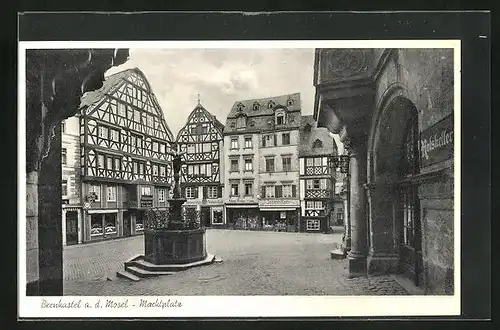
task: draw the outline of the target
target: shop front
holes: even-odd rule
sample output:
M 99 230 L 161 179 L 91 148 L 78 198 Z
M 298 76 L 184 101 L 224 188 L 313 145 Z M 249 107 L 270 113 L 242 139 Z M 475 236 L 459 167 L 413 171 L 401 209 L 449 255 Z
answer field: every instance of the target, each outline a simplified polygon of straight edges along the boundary
M 262 224 L 260 220 L 259 213 L 258 204 L 226 204 L 226 214 L 227 228 L 232 229 L 255 230 L 259 230 L 262 228 Z
M 115 238 L 119 236 L 119 221 L 120 215 L 119 211 L 115 209 L 116 210 L 88 210 L 89 230 L 88 241 L 96 241 Z
M 263 230 L 281 231 L 294 232 L 298 231 L 298 224 L 300 208 L 299 207 L 299 200 L 263 200 L 259 202 L 259 212 Z

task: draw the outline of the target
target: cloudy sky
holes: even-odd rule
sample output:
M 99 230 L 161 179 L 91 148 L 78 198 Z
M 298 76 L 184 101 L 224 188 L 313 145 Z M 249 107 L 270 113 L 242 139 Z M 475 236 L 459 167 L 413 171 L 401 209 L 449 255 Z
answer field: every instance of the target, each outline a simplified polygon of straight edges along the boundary
M 130 58 L 125 64 L 109 70 L 107 75 L 129 68 L 138 67 L 146 76 L 164 112 L 166 121 L 175 136 L 185 123 L 188 115 L 196 106 L 198 92 L 203 106 L 225 124 L 226 117 L 235 101 L 263 97 L 300 92 L 302 103 L 302 114 L 312 114 L 314 98 L 313 75 L 314 49 L 150 49 L 130 49 Z

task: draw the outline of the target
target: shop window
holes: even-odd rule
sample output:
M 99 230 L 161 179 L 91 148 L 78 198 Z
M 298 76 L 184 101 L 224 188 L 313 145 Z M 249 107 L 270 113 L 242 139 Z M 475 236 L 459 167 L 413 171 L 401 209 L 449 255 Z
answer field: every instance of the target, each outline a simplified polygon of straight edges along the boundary
M 91 216 L 90 214 L 91 222 L 91 229 L 90 234 L 91 232 L 91 237 L 99 236 L 103 235 L 104 229 L 103 231 L 102 219 L 102 215 L 100 214 L 92 214 Z
M 209 186 L 207 192 L 208 198 L 213 199 L 218 198 L 218 187 L 214 186 Z
M 160 188 L 158 191 L 158 201 L 161 202 L 165 202 L 165 190 L 164 188 Z
M 306 223 L 306 229 L 308 230 L 315 231 L 319 231 L 320 227 L 320 220 L 316 219 L 308 219 Z
M 282 163 L 283 171 L 285 171 L 286 172 L 291 171 L 291 157 L 287 157 L 289 156 L 285 157 L 282 157 Z
M 223 215 L 222 210 L 213 210 L 213 216 L 212 223 L 217 224 L 222 224 L 223 222 Z
M 115 202 L 116 200 L 116 187 L 114 186 L 108 186 L 107 189 L 107 201 L 110 202 Z
M 249 196 L 253 195 L 253 184 L 251 183 L 245 183 L 245 196 Z
M 290 145 L 290 133 L 283 133 L 282 136 L 282 145 Z
M 245 159 L 245 171 L 251 171 L 249 172 L 253 171 L 253 163 L 252 159 Z
M 105 218 L 105 234 L 107 235 L 111 234 L 115 234 L 117 233 L 116 222 L 116 214 L 106 214 L 104 218 Z
M 144 220 L 142 216 L 143 215 L 138 215 L 136 218 L 135 230 L 136 232 L 140 232 L 143 231 L 144 227 Z

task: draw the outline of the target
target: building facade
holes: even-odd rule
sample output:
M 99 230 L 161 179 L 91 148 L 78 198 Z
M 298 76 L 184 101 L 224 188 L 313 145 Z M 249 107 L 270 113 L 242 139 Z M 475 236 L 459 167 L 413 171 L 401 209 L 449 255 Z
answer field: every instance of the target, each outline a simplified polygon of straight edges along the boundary
M 315 118 L 320 126 L 339 134 L 350 155 L 349 174 L 350 233 L 351 249 L 348 256 L 349 272 L 351 276 L 382 273 L 399 273 L 428 294 L 452 294 L 454 289 L 454 153 L 453 127 L 454 117 L 454 49 L 317 49 L 316 54 L 314 80 L 316 91 Z
M 79 126 L 80 188 L 80 200 L 83 207 L 81 235 L 81 241 L 86 242 L 140 234 L 144 228 L 143 209 L 150 207 L 166 208 L 172 176 L 171 156 L 165 153 L 173 148 L 173 136 L 164 119 L 162 111 L 145 76 L 138 68 L 120 72 L 106 78 L 101 89 L 86 94 L 82 97 L 80 113 L 78 117 Z
M 298 191 L 299 179 L 298 149 L 301 106 L 299 93 L 267 98 L 239 101 L 235 102 L 227 118 L 224 134 L 225 163 L 226 211 L 227 225 L 231 228 L 263 230 L 276 229 L 294 231 L 298 230 L 299 206 L 300 208 Z
M 205 227 L 225 227 L 225 218 L 223 192 L 224 177 L 223 146 L 223 134 L 224 126 L 198 102 L 195 108 L 188 117 L 186 124 L 179 132 L 177 138 L 177 144 L 180 151 L 184 153 L 183 157 L 184 163 L 181 168 L 180 188 L 187 201 L 183 206 L 186 209 L 194 209 L 200 212 L 201 222 Z
M 81 200 L 80 141 L 79 128 L 79 124 L 80 116 L 76 115 L 61 122 L 61 156 L 62 178 L 62 229 L 63 235 L 62 239 L 63 245 L 70 245 L 82 243 L 83 239 L 83 224 L 82 220 L 83 212 Z
M 336 177 L 336 169 L 334 161 L 334 156 L 338 155 L 338 149 L 332 134 L 325 128 L 318 128 L 312 115 L 301 117 L 299 154 L 300 174 L 300 200 L 301 214 L 299 226 L 299 231 L 304 232 L 321 232 L 325 233 L 330 231 L 330 227 L 335 224 L 334 220 L 337 215 L 336 210 L 338 207 L 335 202 L 341 200 L 335 195 Z

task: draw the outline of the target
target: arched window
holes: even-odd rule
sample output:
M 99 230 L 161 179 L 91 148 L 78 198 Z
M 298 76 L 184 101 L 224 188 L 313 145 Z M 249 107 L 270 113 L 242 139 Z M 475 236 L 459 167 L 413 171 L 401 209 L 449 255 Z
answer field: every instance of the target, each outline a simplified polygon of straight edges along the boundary
M 237 118 L 237 122 L 236 127 L 238 128 L 242 128 L 246 127 L 246 117 L 243 115 L 242 115 Z
M 259 110 L 260 108 L 260 104 L 258 102 L 254 102 L 253 106 L 253 110 Z
M 275 102 L 271 100 L 268 102 L 268 107 L 269 109 L 273 109 L 275 106 Z
M 276 112 L 275 117 L 275 125 L 277 126 L 281 126 L 285 124 L 285 113 L 282 111 L 278 111 L 280 112 Z

